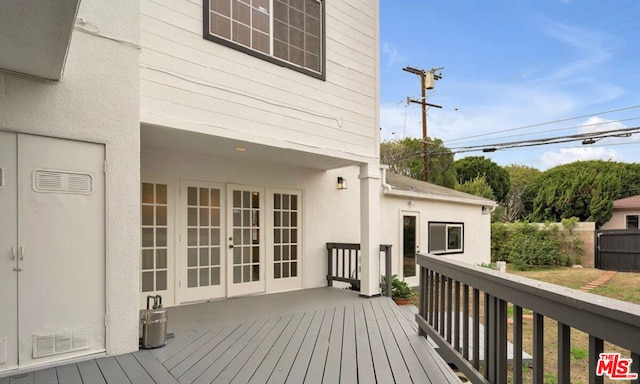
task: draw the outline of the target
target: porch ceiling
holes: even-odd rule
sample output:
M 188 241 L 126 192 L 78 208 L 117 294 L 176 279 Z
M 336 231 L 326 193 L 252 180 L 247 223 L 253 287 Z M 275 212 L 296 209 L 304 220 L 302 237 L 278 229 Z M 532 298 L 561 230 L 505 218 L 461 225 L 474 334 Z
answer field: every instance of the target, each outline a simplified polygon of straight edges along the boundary
M 61 78 L 69 44 L 80 0 L 60 0 L 52 1 L 30 0 L 0 0 L 0 72 L 14 73 L 49 80 L 57 80 Z
M 292 165 L 325 170 L 343 167 L 355 164 L 354 160 L 334 157 L 287 148 L 282 148 L 188 131 L 155 126 L 141 125 L 141 146 L 171 149 L 195 153 L 207 154 L 222 157 L 231 161 L 252 161 Z M 244 147 L 244 151 L 236 150 Z

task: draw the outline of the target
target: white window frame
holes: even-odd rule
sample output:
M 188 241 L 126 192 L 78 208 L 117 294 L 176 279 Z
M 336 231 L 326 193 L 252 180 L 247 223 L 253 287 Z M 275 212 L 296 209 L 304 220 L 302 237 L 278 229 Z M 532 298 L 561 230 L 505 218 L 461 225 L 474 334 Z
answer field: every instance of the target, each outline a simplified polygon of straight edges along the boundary
M 625 229 L 630 230 L 635 230 L 640 229 L 640 215 L 636 215 L 625 215 Z M 633 216 L 636 217 L 636 221 L 638 224 L 639 225 L 635 228 L 629 228 L 629 225 L 628 218 Z
M 210 15 L 215 12 L 210 9 L 210 0 L 203 0 L 203 37 L 208 40 L 213 41 L 256 57 L 297 71 L 322 80 L 326 79 L 325 73 L 326 61 L 326 50 L 325 46 L 326 34 L 325 0 L 312 0 L 319 4 L 320 8 L 319 23 L 320 23 L 319 60 L 320 70 L 316 71 L 307 67 L 302 66 L 290 61 L 277 57 L 274 52 L 274 13 L 274 3 L 279 0 L 269 0 L 269 34 L 270 46 L 269 53 L 264 52 L 236 42 L 225 37 L 211 33 L 210 28 Z M 231 7 L 233 10 L 233 2 L 231 2 Z
M 433 222 L 429 221 L 428 224 L 428 248 L 429 252 L 436 255 L 447 254 L 455 254 L 464 252 L 464 223 L 448 222 Z M 433 249 L 432 234 L 432 227 L 434 226 L 444 227 L 445 239 L 445 249 Z M 452 228 L 460 228 L 460 248 L 449 248 L 449 230 Z

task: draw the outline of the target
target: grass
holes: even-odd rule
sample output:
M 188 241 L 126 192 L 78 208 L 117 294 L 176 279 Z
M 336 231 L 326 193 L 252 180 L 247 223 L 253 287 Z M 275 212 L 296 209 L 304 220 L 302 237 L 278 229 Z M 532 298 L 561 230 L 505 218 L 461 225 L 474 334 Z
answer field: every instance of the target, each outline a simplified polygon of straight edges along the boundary
M 583 269 L 559 268 L 551 270 L 526 271 L 509 271 L 515 274 L 576 289 L 580 288 L 590 282 L 599 278 L 605 271 L 594 269 Z M 640 304 L 640 273 L 618 273 L 606 283 L 591 291 L 591 293 L 634 303 Z M 571 383 L 589 382 L 588 337 L 585 333 L 572 328 L 571 333 Z M 557 367 L 557 322 L 551 319 L 545 318 L 544 327 L 545 383 L 555 383 Z M 533 351 L 533 329 L 531 320 L 525 320 L 523 326 L 523 349 L 529 352 Z M 629 351 L 606 342 L 604 348 L 605 352 L 618 352 L 628 356 Z M 532 372 L 528 370 L 524 379 L 528 383 L 532 383 L 531 376 Z M 510 325 L 509 332 L 510 341 L 513 331 Z M 616 381 L 620 384 L 625 381 Z
M 515 274 L 538 280 L 560 285 L 575 289 L 579 289 L 588 283 L 598 279 L 605 271 L 589 268 L 579 269 L 567 268 L 556 268 L 527 271 L 508 271 Z M 640 273 L 625 273 L 619 272 L 607 282 L 591 292 L 592 293 L 633 303 L 640 304 Z M 588 334 L 571 328 L 571 361 L 570 366 L 572 383 L 588 383 L 589 362 L 588 355 Z M 557 383 L 557 343 L 558 337 L 557 322 L 545 317 L 544 324 L 544 383 Z M 533 349 L 533 325 L 531 319 L 523 319 L 523 349 L 531 355 Z M 605 342 L 604 351 L 609 352 L 617 352 L 627 356 L 629 351 Z M 532 367 L 523 367 L 523 382 L 532 383 Z M 509 324 L 508 333 L 509 341 L 513 342 L 513 326 Z M 513 306 L 509 305 L 507 309 L 509 317 L 513 315 Z M 413 297 L 413 304 L 418 305 L 418 297 Z M 484 312 L 483 304 L 481 299 L 480 313 Z M 527 314 L 533 313 L 525 308 L 522 313 Z M 626 383 L 623 381 L 615 381 L 619 383 Z

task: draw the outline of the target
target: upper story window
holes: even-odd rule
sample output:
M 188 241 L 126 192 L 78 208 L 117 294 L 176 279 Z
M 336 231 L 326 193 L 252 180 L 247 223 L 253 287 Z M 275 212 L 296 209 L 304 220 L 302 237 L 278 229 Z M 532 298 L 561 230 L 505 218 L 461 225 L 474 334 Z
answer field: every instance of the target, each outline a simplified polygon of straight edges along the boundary
M 299 71 L 318 78 L 324 78 L 324 5 L 322 0 L 204 0 L 204 38 L 217 42 L 264 59 Z

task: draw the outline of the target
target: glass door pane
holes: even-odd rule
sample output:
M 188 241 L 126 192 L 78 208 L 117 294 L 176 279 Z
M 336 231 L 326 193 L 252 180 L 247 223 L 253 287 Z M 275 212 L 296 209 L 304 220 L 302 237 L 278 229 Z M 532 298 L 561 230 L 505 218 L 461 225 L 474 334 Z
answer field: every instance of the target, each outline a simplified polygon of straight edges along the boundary
M 265 287 L 264 280 L 264 232 L 263 228 L 264 194 L 261 188 L 256 188 L 240 186 L 229 186 L 230 190 L 228 192 L 231 197 L 229 239 L 229 257 L 230 269 L 229 273 L 230 285 L 230 296 L 247 294 L 259 292 L 263 292 Z

